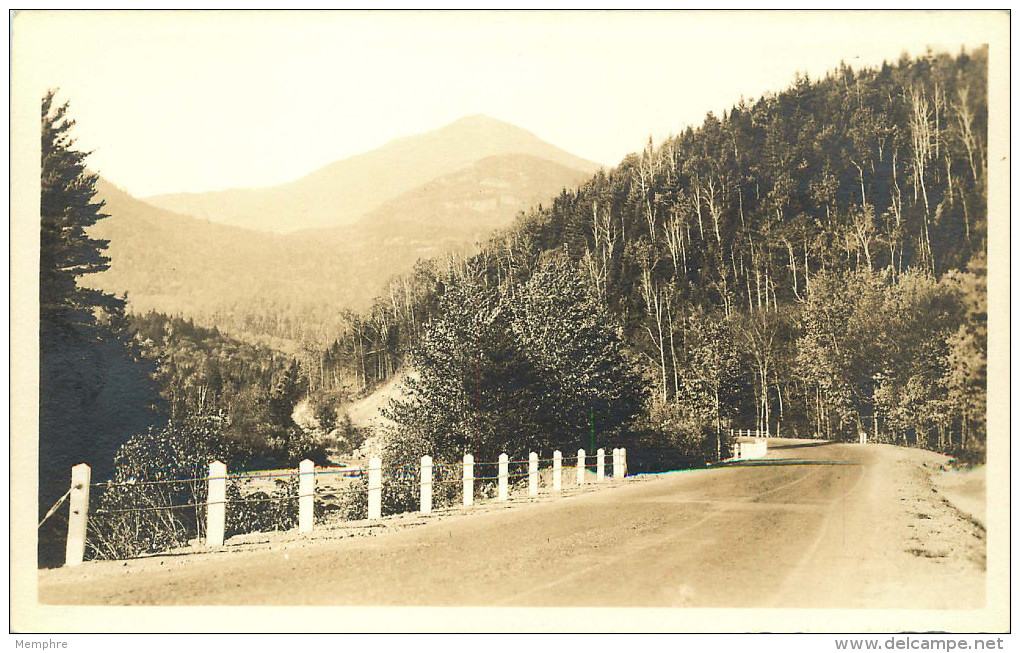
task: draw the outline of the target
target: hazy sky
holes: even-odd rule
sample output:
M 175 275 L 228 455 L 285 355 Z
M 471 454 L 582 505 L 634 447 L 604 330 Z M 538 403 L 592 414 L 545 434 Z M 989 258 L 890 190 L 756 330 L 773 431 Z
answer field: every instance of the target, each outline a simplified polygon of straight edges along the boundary
M 70 100 L 80 147 L 94 151 L 89 164 L 110 180 L 135 195 L 269 185 L 293 180 L 327 163 L 378 147 L 394 138 L 436 129 L 462 116 L 481 113 L 513 123 L 574 154 L 611 166 L 652 136 L 657 140 L 701 121 L 708 110 L 720 113 L 740 100 L 787 87 L 798 70 L 817 77 L 844 61 L 856 67 L 923 52 L 928 44 L 953 51 L 979 44 L 996 15 L 929 12 L 875 13 L 755 13 L 503 12 L 490 13 L 36 12 L 14 18 L 13 74 L 26 76 L 37 98 L 47 87 L 61 87 L 61 98 Z

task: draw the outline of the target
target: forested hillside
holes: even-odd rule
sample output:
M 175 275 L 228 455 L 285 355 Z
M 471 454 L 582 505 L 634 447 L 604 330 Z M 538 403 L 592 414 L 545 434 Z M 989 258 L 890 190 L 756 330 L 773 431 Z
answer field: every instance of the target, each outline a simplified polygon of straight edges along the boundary
M 364 320 L 373 330 L 354 329 L 331 348 L 328 359 L 357 370 L 370 383 L 397 369 L 407 352 L 421 351 L 422 334 L 449 320 L 450 309 L 437 310 L 450 286 L 483 285 L 508 298 L 548 259 L 566 259 L 580 269 L 622 333 L 651 390 L 645 413 L 666 438 L 714 439 L 722 428 L 757 428 L 789 435 L 855 438 L 860 430 L 879 440 L 951 450 L 983 450 L 985 412 L 987 189 L 987 53 L 984 49 L 955 55 L 935 54 L 857 72 L 845 66 L 816 81 L 800 76 L 788 90 L 742 103 L 658 144 L 650 143 L 615 168 L 529 212 L 475 257 L 420 264 L 415 273 L 396 280 Z

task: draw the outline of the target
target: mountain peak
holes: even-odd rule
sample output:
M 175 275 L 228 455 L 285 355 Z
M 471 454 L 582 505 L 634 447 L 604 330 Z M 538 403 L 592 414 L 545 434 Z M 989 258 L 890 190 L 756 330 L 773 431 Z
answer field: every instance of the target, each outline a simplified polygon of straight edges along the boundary
M 206 193 L 166 195 L 147 198 L 148 202 L 161 208 L 243 228 L 283 233 L 306 229 L 333 227 L 352 223 L 384 203 L 439 177 L 464 169 L 487 157 L 512 154 L 531 155 L 589 175 L 600 167 L 549 144 L 527 130 L 488 116 L 476 114 L 463 117 L 434 131 L 396 139 L 377 149 L 329 164 L 291 183 L 260 189 L 236 189 Z
M 524 139 L 536 141 L 541 141 L 535 134 L 517 125 L 482 114 L 473 114 L 458 119 L 440 128 L 433 133 L 438 135 L 463 134 L 472 138 L 486 138 L 495 135 L 515 139 Z
M 515 129 L 522 129 L 512 124 L 483 114 L 472 114 L 460 118 L 447 125 L 448 127 L 459 126 L 489 125 L 495 126 L 508 127 Z

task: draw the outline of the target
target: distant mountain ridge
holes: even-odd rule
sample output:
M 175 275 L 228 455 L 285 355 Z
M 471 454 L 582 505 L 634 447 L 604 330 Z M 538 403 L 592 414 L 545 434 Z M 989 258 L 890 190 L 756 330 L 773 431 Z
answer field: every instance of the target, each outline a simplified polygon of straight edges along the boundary
M 531 132 L 498 120 L 479 115 L 463 118 L 432 132 L 396 139 L 375 150 L 329 164 L 293 182 L 265 188 L 157 195 L 144 200 L 157 207 L 219 223 L 263 231 L 286 233 L 307 229 L 336 227 L 351 224 L 378 207 L 439 177 L 453 173 L 485 158 L 507 154 L 528 155 L 588 174 L 602 167 L 568 153 L 541 140 Z
M 417 259 L 438 256 L 451 251 L 471 253 L 497 229 L 508 227 L 522 210 L 549 202 L 565 188 L 573 187 L 590 177 L 591 164 L 564 153 L 553 160 L 522 151 L 485 156 L 451 172 L 437 175 L 402 193 L 382 201 L 350 223 L 298 230 L 287 234 L 244 228 L 165 208 L 133 197 L 102 178 L 97 189 L 109 216 L 90 229 L 93 236 L 110 240 L 111 269 L 84 281 L 87 285 L 118 293 L 127 292 L 130 310 L 142 312 L 153 310 L 194 318 L 197 323 L 278 346 L 288 343 L 329 340 L 344 310 L 366 310 L 391 277 L 411 271 Z M 462 138 L 471 133 L 480 138 L 491 132 L 487 120 L 468 119 L 481 129 L 456 129 L 444 132 Z M 434 149 L 485 151 L 494 146 L 436 145 Z M 403 140 L 418 148 L 429 143 L 412 137 Z M 582 170 L 559 161 L 585 164 Z M 515 130 L 499 129 L 498 133 L 513 135 Z M 544 151 L 563 152 L 549 145 Z

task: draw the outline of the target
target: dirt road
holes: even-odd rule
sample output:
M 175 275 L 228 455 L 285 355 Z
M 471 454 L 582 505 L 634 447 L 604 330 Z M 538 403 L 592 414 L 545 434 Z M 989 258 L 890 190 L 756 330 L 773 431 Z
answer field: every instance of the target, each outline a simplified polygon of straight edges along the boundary
M 478 507 L 423 519 L 414 515 L 359 530 L 361 537 L 325 532 L 311 539 L 285 535 L 255 547 L 228 547 L 225 551 L 119 562 L 88 563 L 78 568 L 40 571 L 39 601 L 58 604 L 553 606 L 609 606 L 970 608 L 985 605 L 985 531 L 941 499 L 922 464 L 932 454 L 880 445 L 846 445 L 773 439 L 768 459 L 741 466 L 639 477 L 573 496 Z

